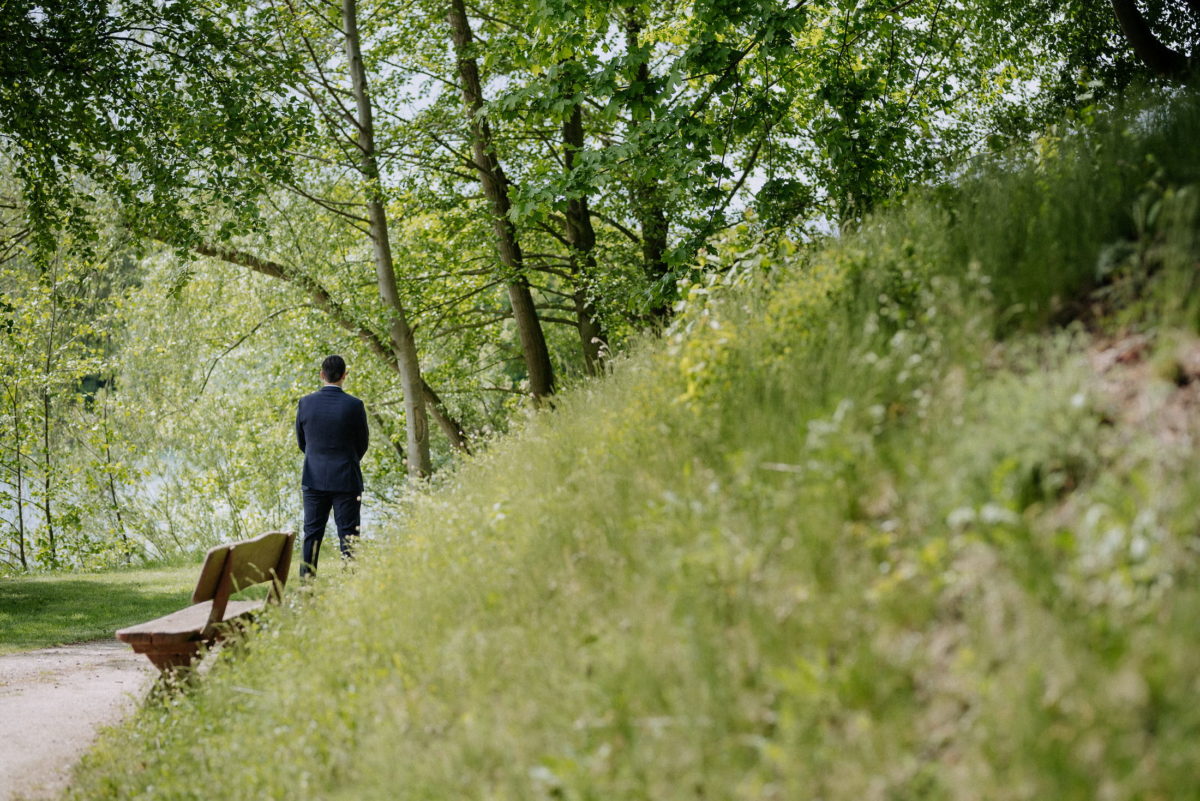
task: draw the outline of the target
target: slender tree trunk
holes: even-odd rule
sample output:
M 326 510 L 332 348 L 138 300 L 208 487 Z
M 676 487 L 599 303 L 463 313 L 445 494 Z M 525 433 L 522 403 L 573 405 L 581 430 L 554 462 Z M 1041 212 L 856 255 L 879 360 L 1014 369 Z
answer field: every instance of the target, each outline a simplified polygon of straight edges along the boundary
M 13 414 L 13 438 L 15 458 L 15 491 L 17 518 L 18 546 L 19 561 L 23 570 L 28 570 L 28 561 L 26 551 L 26 536 L 24 514 L 22 453 L 21 448 L 22 439 L 21 420 L 19 397 L 17 388 L 14 384 L 9 391 Z
M 369 226 L 373 244 L 379 294 L 392 315 L 389 327 L 389 335 L 399 368 L 404 399 L 407 428 L 407 448 L 410 472 L 423 478 L 432 472 L 424 387 L 413 332 L 398 294 L 382 187 L 376 156 L 371 102 L 360 47 L 355 0 L 342 0 L 345 45 L 357 111 L 358 146 L 361 153 L 360 166 L 366 185 Z
M 43 379 L 41 391 L 42 409 L 43 486 L 42 510 L 47 531 L 51 567 L 57 567 L 57 558 L 56 535 L 52 513 L 53 467 L 51 448 L 51 405 L 50 388 L 53 363 L 54 346 L 58 317 L 58 311 L 56 303 L 57 261 L 50 282 L 50 301 L 51 305 L 49 327 L 47 334 Z
M 663 206 L 657 197 L 659 189 L 656 182 L 639 182 L 632 188 L 642 241 L 642 259 L 644 273 L 654 286 L 654 294 L 649 311 L 652 316 L 661 321 L 670 316 L 674 291 L 667 283 L 670 271 L 666 259 L 668 247 L 668 224 Z
M 669 229 L 658 180 L 635 172 L 630 188 L 631 204 L 640 229 L 643 272 L 654 288 L 649 310 L 650 315 L 661 323 L 669 316 L 672 305 L 673 291 L 667 284 L 669 269 L 666 259 Z M 630 127 L 636 129 L 648 116 L 648 108 L 653 99 L 648 57 L 638 57 L 631 81 L 640 89 L 630 93 Z M 642 25 L 636 9 L 629 8 L 625 26 L 626 50 L 632 59 L 639 50 Z
M 582 195 L 577 198 L 569 198 L 567 203 L 564 236 L 571 248 L 570 260 L 580 281 L 573 297 L 586 369 L 589 375 L 599 375 L 603 366 L 603 357 L 607 347 L 606 335 L 597 316 L 591 293 L 597 265 L 595 254 L 596 237 L 588 206 L 588 196 Z M 564 120 L 562 128 L 565 156 L 565 164 L 568 174 L 574 170 L 577 154 L 584 148 L 584 132 L 581 106 L 577 102 L 572 108 L 571 114 Z
M 450 0 L 447 16 L 455 50 L 463 100 L 472 144 L 473 168 L 479 176 L 483 191 L 490 204 L 499 258 L 508 271 L 507 286 L 510 303 L 519 336 L 532 394 L 538 399 L 548 396 L 554 392 L 554 375 L 544 334 L 524 271 L 523 256 L 514 225 L 509 216 L 511 206 L 506 177 L 494 153 L 490 126 L 481 113 L 483 109 L 483 94 L 477 61 L 470 52 L 473 36 L 463 0 Z
M 111 439 L 107 413 L 108 401 L 108 393 L 106 390 L 104 402 L 102 406 L 102 421 L 104 440 L 104 451 L 107 482 L 110 497 L 111 507 L 115 517 L 122 544 L 123 559 L 127 565 L 132 555 L 130 545 L 117 494 L 111 449 Z
M 53 463 L 52 463 L 50 433 L 51 428 L 50 423 L 51 403 L 49 389 L 46 385 L 41 392 L 43 412 L 42 430 L 43 438 L 43 488 L 42 509 L 45 525 L 47 530 L 50 561 L 51 567 L 57 567 L 56 535 L 52 513 L 52 505 L 51 498 L 53 489 L 52 478 Z M 49 353 L 47 359 L 47 382 L 49 367 Z

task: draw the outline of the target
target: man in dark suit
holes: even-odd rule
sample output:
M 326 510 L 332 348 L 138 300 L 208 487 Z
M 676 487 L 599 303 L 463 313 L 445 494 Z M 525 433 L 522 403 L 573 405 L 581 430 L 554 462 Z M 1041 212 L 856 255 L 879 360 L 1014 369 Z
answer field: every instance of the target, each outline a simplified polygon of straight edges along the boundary
M 323 384 L 321 389 L 300 399 L 295 424 L 298 446 L 305 455 L 302 477 L 304 509 L 304 532 L 300 573 L 302 578 L 315 572 L 329 514 L 333 509 L 342 555 L 347 558 L 352 557 L 354 542 L 359 533 L 363 481 L 360 462 L 368 447 L 368 427 L 364 404 L 361 400 L 342 390 L 347 368 L 341 356 L 331 355 L 322 362 L 320 373 Z

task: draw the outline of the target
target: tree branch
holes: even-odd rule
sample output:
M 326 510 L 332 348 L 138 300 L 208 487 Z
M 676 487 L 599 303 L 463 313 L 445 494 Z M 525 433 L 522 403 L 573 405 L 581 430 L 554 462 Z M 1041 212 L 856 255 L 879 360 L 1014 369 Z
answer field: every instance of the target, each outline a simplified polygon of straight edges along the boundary
M 1188 59 L 1182 54 L 1164 45 L 1154 33 L 1136 5 L 1136 0 L 1111 0 L 1114 12 L 1122 32 L 1138 57 L 1145 65 L 1160 76 L 1175 79 L 1179 79 L 1185 76 L 1189 70 Z
M 642 240 L 641 237 L 619 222 L 614 219 L 589 208 L 589 215 L 614 228 L 636 244 L 641 244 Z
M 358 323 L 331 295 L 321 284 L 310 276 L 293 270 L 279 263 L 236 249 L 204 242 L 198 242 L 189 246 L 195 253 L 237 265 L 276 279 L 291 283 L 308 292 L 314 304 L 345 330 L 355 335 L 377 356 L 397 373 L 399 369 L 397 357 L 376 332 Z M 438 424 L 455 448 L 470 453 L 470 448 L 463 428 L 452 416 L 427 382 L 422 379 L 424 395 Z M 163 236 L 151 235 L 156 240 L 172 246 L 178 244 Z
M 368 230 L 364 228 L 359 224 L 370 224 L 367 219 L 336 208 L 333 202 L 314 196 L 294 184 L 286 184 L 287 189 L 328 211 L 350 221 L 351 225 L 365 235 L 370 235 Z
M 207 371 L 200 387 L 196 393 L 197 397 L 203 393 L 209 382 L 212 374 L 220 360 L 234 350 L 255 333 L 268 322 L 284 313 L 306 307 L 307 303 L 280 309 L 270 314 L 261 320 L 232 344 L 214 358 Z

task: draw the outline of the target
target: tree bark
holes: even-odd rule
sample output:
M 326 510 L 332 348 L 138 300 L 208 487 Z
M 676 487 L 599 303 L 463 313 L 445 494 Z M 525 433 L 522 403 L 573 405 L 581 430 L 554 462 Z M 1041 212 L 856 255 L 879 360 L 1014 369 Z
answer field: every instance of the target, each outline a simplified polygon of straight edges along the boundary
M 507 283 L 508 294 L 521 345 L 531 392 L 536 399 L 547 397 L 554 392 L 554 375 L 543 330 L 539 320 L 525 272 L 523 256 L 514 225 L 509 216 L 511 205 L 506 177 L 495 155 L 490 127 L 483 115 L 483 93 L 477 61 L 470 53 L 473 36 L 463 0 L 450 0 L 447 16 L 455 51 L 463 101 L 471 140 L 473 161 L 469 166 L 478 173 L 484 194 L 490 204 L 498 253 L 502 263 L 509 272 Z
M 370 234 L 372 239 L 379 294 L 391 313 L 389 335 L 399 368 L 406 416 L 409 472 L 421 477 L 430 475 L 432 468 L 423 381 L 413 333 L 398 294 L 382 187 L 376 156 L 371 102 L 361 53 L 355 0 L 343 0 L 343 33 L 356 106 L 360 163 L 359 168 L 365 181 Z
M 1112 0 L 1113 9 L 1122 32 L 1137 56 L 1145 65 L 1160 76 L 1180 80 L 1188 74 L 1190 65 L 1187 57 L 1163 44 L 1153 32 L 1136 5 L 1136 0 Z
M 564 224 L 564 237 L 571 248 L 570 261 L 580 281 L 573 297 L 586 370 L 589 375 L 597 375 L 602 371 L 604 354 L 607 349 L 607 338 L 596 312 L 591 293 L 597 266 L 595 254 L 596 237 L 590 214 L 587 194 L 582 194 L 577 198 L 568 198 Z M 574 170 L 577 154 L 584 148 L 584 133 L 581 105 L 575 102 L 570 115 L 564 121 L 562 127 L 566 169 L 569 174 Z
M 51 407 L 50 386 L 52 371 L 54 365 L 53 356 L 58 317 L 57 298 L 57 260 L 55 270 L 50 279 L 51 296 L 50 324 L 47 334 L 43 378 L 41 390 L 42 409 L 43 485 L 42 511 L 44 524 L 47 528 L 50 563 L 51 568 L 58 568 L 56 535 L 52 513 L 53 467 L 51 448 Z
M 650 316 L 661 324 L 669 316 L 672 305 L 672 293 L 666 285 L 669 269 L 666 260 L 669 230 L 657 180 L 635 173 L 630 188 L 631 204 L 640 229 L 643 272 L 654 289 L 649 309 Z M 636 128 L 647 115 L 645 107 L 651 99 L 651 77 L 647 58 L 639 58 L 630 81 L 640 87 L 639 92 L 630 92 L 630 126 Z M 629 8 L 625 26 L 626 50 L 631 59 L 640 47 L 641 22 L 635 8 Z
M 56 535 L 52 513 L 52 461 L 50 445 L 50 398 L 48 386 L 42 388 L 43 423 L 43 487 L 42 508 L 44 523 L 48 533 L 49 563 L 52 568 L 58 567 L 56 541 Z
M 19 559 L 22 570 L 28 570 L 28 562 L 26 552 L 26 538 L 24 514 L 22 454 L 21 449 L 22 435 L 20 423 L 21 419 L 18 390 L 15 385 L 9 388 L 13 412 L 15 467 L 15 491 L 17 518 L 18 546 Z
M 108 392 L 106 389 L 104 402 L 102 408 L 102 420 L 104 440 L 104 451 L 107 480 L 112 510 L 115 516 L 122 543 L 123 561 L 129 565 L 132 554 L 129 541 L 119 503 L 116 487 L 111 449 L 111 438 L 107 412 L 108 400 Z

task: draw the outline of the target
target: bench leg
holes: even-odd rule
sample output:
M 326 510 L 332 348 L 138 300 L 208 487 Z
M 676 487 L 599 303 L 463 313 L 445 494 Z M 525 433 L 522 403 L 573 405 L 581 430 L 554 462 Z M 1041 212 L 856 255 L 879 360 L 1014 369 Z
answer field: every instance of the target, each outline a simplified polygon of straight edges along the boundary
M 143 654 L 162 672 L 190 665 L 199 651 L 200 642 L 174 644 L 166 647 L 155 648 L 152 646 L 140 649 L 134 648 L 137 652 Z

